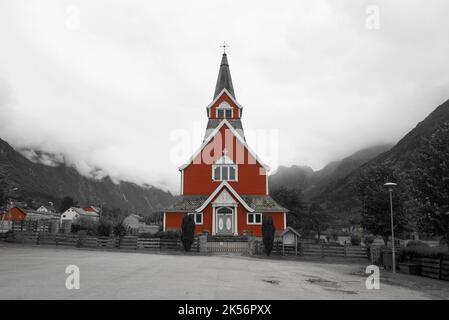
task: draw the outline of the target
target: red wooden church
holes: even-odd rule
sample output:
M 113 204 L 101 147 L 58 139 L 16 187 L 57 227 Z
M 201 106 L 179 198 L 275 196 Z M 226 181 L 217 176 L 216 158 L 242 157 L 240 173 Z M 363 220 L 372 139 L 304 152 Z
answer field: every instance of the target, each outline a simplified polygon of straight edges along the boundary
M 268 174 L 269 168 L 250 148 L 246 142 L 241 120 L 243 108 L 236 100 L 226 53 L 223 53 L 213 100 L 207 108 L 208 123 L 203 143 L 196 153 L 179 169 L 181 173 L 181 193 L 173 206 L 164 213 L 164 230 L 180 230 L 184 214 L 193 214 L 196 225 L 196 233 L 202 233 L 206 231 L 212 235 L 250 235 L 261 236 L 262 217 L 270 215 L 273 219 L 277 231 L 283 231 L 286 227 L 286 214 L 287 210 L 278 205 L 268 194 Z

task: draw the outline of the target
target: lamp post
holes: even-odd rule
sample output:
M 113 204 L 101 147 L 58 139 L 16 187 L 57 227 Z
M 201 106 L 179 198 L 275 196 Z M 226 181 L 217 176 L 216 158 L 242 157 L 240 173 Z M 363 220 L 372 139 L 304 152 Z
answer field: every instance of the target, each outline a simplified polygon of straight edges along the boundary
M 392 241 L 392 269 L 393 273 L 396 273 L 396 269 L 395 252 L 395 247 L 394 228 L 393 211 L 393 207 L 392 196 L 393 190 L 397 185 L 398 184 L 391 182 L 389 182 L 384 184 L 385 187 L 387 187 L 389 192 L 390 206 L 391 231 Z

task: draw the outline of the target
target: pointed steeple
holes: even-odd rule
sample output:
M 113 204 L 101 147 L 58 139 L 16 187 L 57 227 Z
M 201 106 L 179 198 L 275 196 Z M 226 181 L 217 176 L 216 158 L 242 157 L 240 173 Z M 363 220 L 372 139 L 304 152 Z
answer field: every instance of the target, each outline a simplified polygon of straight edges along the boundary
M 227 90 L 233 97 L 235 99 L 234 89 L 233 87 L 231 75 L 226 53 L 223 53 L 222 59 L 221 61 L 220 68 L 217 81 L 214 95 L 214 99 L 218 96 L 223 89 L 226 88 Z

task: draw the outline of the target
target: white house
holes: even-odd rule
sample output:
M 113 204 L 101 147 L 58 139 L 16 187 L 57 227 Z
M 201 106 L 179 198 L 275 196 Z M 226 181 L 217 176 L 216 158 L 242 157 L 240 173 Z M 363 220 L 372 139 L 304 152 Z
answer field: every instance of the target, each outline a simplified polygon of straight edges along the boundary
M 82 217 L 88 218 L 93 220 L 94 221 L 98 221 L 99 219 L 99 215 L 97 212 L 93 212 L 82 210 L 84 209 L 73 207 L 71 207 L 61 214 L 61 216 L 60 220 L 61 224 L 68 221 L 73 222 L 73 220 Z
M 129 214 L 123 221 L 123 226 L 130 231 L 138 233 L 147 233 L 154 234 L 158 232 L 160 227 L 159 225 L 148 225 L 144 222 L 144 218 L 136 214 Z
M 128 229 L 139 229 L 143 222 L 143 217 L 140 216 L 135 214 L 129 214 L 123 221 L 123 225 Z
M 43 214 L 51 214 L 56 213 L 56 209 L 55 208 L 51 206 L 47 206 L 43 205 L 44 206 L 39 207 L 36 211 Z

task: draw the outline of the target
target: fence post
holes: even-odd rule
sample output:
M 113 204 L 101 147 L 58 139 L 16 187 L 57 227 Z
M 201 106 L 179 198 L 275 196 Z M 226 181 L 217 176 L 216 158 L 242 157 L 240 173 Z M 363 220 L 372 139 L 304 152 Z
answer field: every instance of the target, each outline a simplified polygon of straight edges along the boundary
M 439 262 L 439 272 L 438 279 L 441 280 L 442 280 L 443 259 L 444 258 L 440 257 Z
M 321 244 L 321 255 L 323 259 L 325 255 L 324 252 L 324 244 Z
M 78 235 L 77 244 L 74 246 L 79 247 L 83 247 L 84 245 L 84 235 L 80 234 L 80 232 L 78 232 Z
M 251 235 L 252 236 L 248 236 L 248 243 L 247 241 L 248 247 L 248 254 L 250 255 L 254 255 L 255 253 L 255 237 Z
M 199 237 L 199 252 L 202 253 L 207 253 L 207 235 L 205 234 L 201 234 Z
M 347 246 L 348 245 L 344 244 L 344 257 L 346 260 L 347 256 Z

